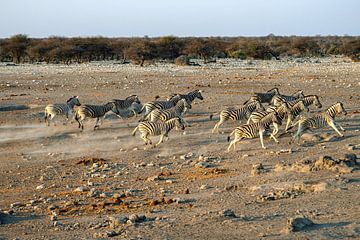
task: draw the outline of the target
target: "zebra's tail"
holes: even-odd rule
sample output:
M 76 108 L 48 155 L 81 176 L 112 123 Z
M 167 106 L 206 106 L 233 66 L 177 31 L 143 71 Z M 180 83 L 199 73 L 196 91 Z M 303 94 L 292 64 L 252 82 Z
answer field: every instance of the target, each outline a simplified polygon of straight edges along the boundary
M 135 135 L 138 129 L 138 126 L 133 130 L 132 135 L 132 136 L 136 136 Z
M 235 131 L 234 129 L 228 137 L 227 136 L 227 141 L 230 142 L 231 137 L 235 132 Z

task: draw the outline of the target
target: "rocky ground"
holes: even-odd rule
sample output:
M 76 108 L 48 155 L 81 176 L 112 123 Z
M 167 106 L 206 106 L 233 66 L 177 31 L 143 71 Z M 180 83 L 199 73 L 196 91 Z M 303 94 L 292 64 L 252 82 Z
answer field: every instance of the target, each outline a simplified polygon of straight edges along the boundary
M 360 65 L 342 57 L 317 59 L 290 59 L 278 61 L 244 61 L 220 60 L 216 63 L 197 66 L 181 67 L 170 64 L 159 64 L 142 67 L 114 62 L 105 62 L 76 65 L 0 65 L 1 102 L 0 107 L 0 239 L 97 239 L 106 238 L 135 239 L 315 239 L 337 239 L 360 238 L 360 204 L 359 200 L 360 180 L 359 161 L 360 151 Z M 325 108 L 338 101 L 342 101 L 349 115 L 338 117 L 338 122 L 347 130 L 341 139 L 330 127 L 304 135 L 299 145 L 291 142 L 291 134 L 281 134 L 278 145 L 266 138 L 267 149 L 262 149 L 259 139 L 247 140 L 239 144 L 236 151 L 226 152 L 228 135 L 239 123 L 226 122 L 220 129 L 220 133 L 211 133 L 221 110 L 228 106 L 240 106 L 254 92 L 262 92 L 277 86 L 282 94 L 290 94 L 300 89 L 306 94 L 318 94 L 324 107 L 320 109 L 311 108 L 310 115 Z M 121 99 L 136 93 L 144 103 L 158 96 L 163 99 L 175 92 L 184 93 L 196 89 L 203 90 L 204 101 L 196 100 L 186 118 L 192 126 L 182 131 L 172 131 L 169 135 L 170 139 L 156 148 L 145 147 L 139 136 L 132 137 L 131 133 L 139 118 L 119 119 L 109 114 L 99 130 L 93 131 L 94 120 L 86 120 L 84 132 L 80 132 L 76 124 L 61 117 L 56 119 L 56 126 L 46 127 L 43 118 L 43 109 L 47 103 L 64 102 L 71 96 L 78 95 L 81 103 L 100 104 L 117 97 Z

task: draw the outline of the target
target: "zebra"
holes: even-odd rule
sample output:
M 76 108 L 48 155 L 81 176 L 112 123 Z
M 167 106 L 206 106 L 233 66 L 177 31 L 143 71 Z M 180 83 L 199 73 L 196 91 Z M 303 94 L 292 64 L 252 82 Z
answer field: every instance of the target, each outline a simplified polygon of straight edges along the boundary
M 187 110 L 192 108 L 188 101 L 185 99 L 181 99 L 175 106 L 175 107 L 165 110 L 155 109 L 148 115 L 150 119 L 150 121 L 154 122 L 158 120 L 160 120 L 164 122 L 172 118 L 179 117 L 188 127 L 189 125 L 185 120 L 183 117 L 183 115 Z
M 295 118 L 301 114 L 301 112 L 305 111 L 309 112 L 309 108 L 306 106 L 304 101 L 302 100 L 299 101 L 293 105 L 288 104 L 291 106 L 290 109 L 290 114 L 287 115 L 287 121 L 285 129 L 285 132 L 288 132 L 290 124 L 294 121 Z
M 230 143 L 229 147 L 227 149 L 228 153 L 233 145 L 235 151 L 236 148 L 236 143 L 240 141 L 245 138 L 255 138 L 259 136 L 260 137 L 260 141 L 263 149 L 266 149 L 263 142 L 263 136 L 265 132 L 269 132 L 271 131 L 270 126 L 272 124 L 281 124 L 281 120 L 276 112 L 272 112 L 267 115 L 257 123 L 246 124 L 236 127 L 228 137 L 228 143 L 230 140 L 231 136 L 235 134 L 234 138 Z M 276 143 L 280 143 L 279 142 L 276 138 L 273 133 L 270 133 L 270 138 L 273 138 Z
M 165 137 L 168 139 L 168 133 L 174 128 L 184 130 L 185 128 L 184 124 L 182 123 L 181 118 L 177 117 L 171 119 L 164 122 L 143 122 L 139 123 L 137 127 L 133 130 L 132 134 L 134 137 L 137 131 L 141 132 L 141 137 L 144 141 L 146 146 L 149 143 L 151 146 L 152 142 L 148 137 L 149 136 L 156 136 L 161 135 L 159 142 L 153 147 L 155 147 L 159 145 L 159 144 L 163 142 Z
M 169 100 L 177 95 L 179 95 L 181 99 L 184 99 L 191 104 L 192 104 L 193 101 L 197 98 L 201 100 L 203 100 L 202 91 L 200 90 L 195 90 L 193 91 L 192 91 L 187 94 L 175 94 L 171 95 L 168 99 Z
M 275 112 L 277 113 L 280 120 L 281 120 L 280 125 L 282 124 L 282 120 L 287 116 L 291 115 L 291 108 L 288 103 L 284 102 L 283 104 L 278 107 L 271 106 L 264 111 L 258 112 L 252 112 L 247 122 L 247 124 L 250 124 L 251 122 L 255 123 L 261 121 L 261 119 L 265 117 L 273 112 Z M 275 137 L 279 130 L 279 125 L 275 123 L 273 124 L 274 128 L 273 134 Z
M 149 102 L 144 105 L 140 111 L 141 114 L 145 109 L 145 113 L 143 118 L 138 121 L 143 121 L 148 118 L 147 117 L 150 112 L 157 108 L 158 109 L 164 110 L 167 109 L 174 107 L 176 104 L 181 98 L 179 94 L 177 94 L 169 100 L 167 101 L 155 101 Z
M 332 127 L 336 132 L 339 136 L 343 137 L 344 135 L 339 131 L 337 127 L 339 127 L 341 131 L 345 132 L 345 129 L 339 124 L 335 122 L 335 119 L 336 115 L 343 113 L 344 115 L 348 115 L 343 105 L 343 103 L 339 102 L 337 102 L 324 111 L 325 112 L 320 113 L 308 118 L 301 118 L 297 123 L 293 124 L 295 125 L 298 123 L 298 129 L 296 133 L 293 137 L 299 141 L 301 136 L 302 136 L 305 131 L 318 128 L 322 128 L 328 126 Z
M 74 111 L 74 107 L 76 106 L 80 106 L 81 105 L 79 101 L 78 96 L 74 96 L 69 99 L 68 99 L 66 104 L 50 104 L 45 107 L 45 117 L 44 115 L 45 123 L 48 125 L 46 126 L 50 126 L 50 121 L 57 115 L 65 115 L 68 120 L 69 115 L 72 115 Z
M 280 95 L 279 89 L 277 88 L 273 88 L 264 93 L 256 93 L 252 96 L 248 100 L 244 102 L 244 104 L 254 101 L 255 99 L 259 99 L 261 103 L 270 103 L 272 99 L 275 95 Z
M 115 102 L 111 101 L 103 105 L 82 105 L 77 108 L 75 112 L 75 119 L 78 123 L 79 125 L 78 127 L 82 130 L 84 129 L 83 122 L 84 121 L 86 117 L 95 118 L 97 118 L 96 123 L 94 127 L 94 130 L 98 129 L 102 122 L 102 120 L 105 116 L 106 113 L 110 111 L 114 112 L 115 114 L 119 116 L 119 113 L 117 108 Z
M 115 102 L 118 112 L 129 110 L 133 112 L 134 116 L 136 117 L 139 111 L 135 111 L 137 108 L 141 103 L 137 95 L 130 95 L 130 96 L 125 99 L 125 100 L 118 99 L 114 99 L 111 101 Z
M 320 101 L 318 96 L 316 95 L 306 95 L 308 96 L 304 96 L 303 98 L 287 102 L 292 106 L 295 105 L 297 102 L 302 101 L 303 101 L 305 106 L 308 107 L 312 105 L 314 105 L 318 108 L 322 108 L 322 105 Z M 278 106 L 284 102 L 284 99 L 278 98 L 276 95 L 273 99 L 273 104 L 274 106 Z
M 274 101 L 279 102 L 286 101 L 286 102 L 298 100 L 303 99 L 305 96 L 302 90 L 299 90 L 293 94 L 289 96 L 290 95 L 275 95 L 271 100 L 271 104 L 275 106 Z
M 220 112 L 220 118 L 219 122 L 215 125 L 212 131 L 212 133 L 219 129 L 220 125 L 222 125 L 226 120 L 230 119 L 234 121 L 239 120 L 243 120 L 247 118 L 251 113 L 257 109 L 265 110 L 264 109 L 264 108 L 259 100 L 260 99 L 255 99 L 255 100 L 248 103 L 238 109 L 230 108 L 228 108 Z

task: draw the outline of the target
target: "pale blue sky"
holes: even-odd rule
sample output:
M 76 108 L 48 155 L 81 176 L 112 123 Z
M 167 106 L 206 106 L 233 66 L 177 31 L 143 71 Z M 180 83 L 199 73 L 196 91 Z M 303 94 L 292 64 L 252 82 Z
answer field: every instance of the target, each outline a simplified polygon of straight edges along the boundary
M 184 36 L 261 36 L 270 34 L 283 35 L 360 35 L 360 0 L 221 0 L 72 0 L 0 0 L 0 38 L 8 37 L 15 34 L 24 33 L 31 37 L 45 37 L 53 35 L 60 36 L 92 36 L 127 37 L 147 35 L 151 37 L 167 35 Z

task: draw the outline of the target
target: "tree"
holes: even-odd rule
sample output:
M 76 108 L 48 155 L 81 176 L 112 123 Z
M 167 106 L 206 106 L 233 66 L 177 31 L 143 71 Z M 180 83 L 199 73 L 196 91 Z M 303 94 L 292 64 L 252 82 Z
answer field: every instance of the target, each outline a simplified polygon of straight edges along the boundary
M 30 43 L 30 39 L 25 35 L 21 34 L 19 34 L 11 37 L 7 42 L 4 47 L 5 51 L 11 56 L 13 62 L 16 63 L 20 63 L 26 56 L 26 50 Z
M 125 50 L 125 55 L 131 59 L 135 64 L 140 64 L 138 65 L 143 66 L 145 60 L 151 60 L 156 58 L 157 57 L 155 44 L 153 43 L 149 40 L 142 39 L 140 40 L 136 40 L 132 45 L 131 43 L 130 47 Z

